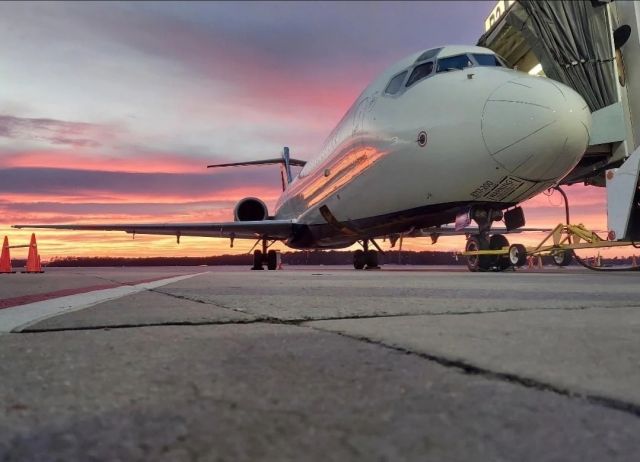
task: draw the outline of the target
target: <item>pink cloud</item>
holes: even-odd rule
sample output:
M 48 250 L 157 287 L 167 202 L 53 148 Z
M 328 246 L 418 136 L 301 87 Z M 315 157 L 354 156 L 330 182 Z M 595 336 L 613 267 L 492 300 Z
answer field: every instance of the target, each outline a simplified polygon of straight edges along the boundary
M 0 156 L 0 168 L 31 167 L 51 167 L 63 169 L 86 170 L 97 170 L 107 172 L 126 172 L 147 173 L 158 172 L 181 173 L 193 172 L 202 173 L 206 171 L 206 165 L 210 160 L 202 157 L 168 153 L 139 152 L 125 151 L 118 155 L 104 154 L 88 151 L 55 149 L 47 150 L 33 150 L 8 153 Z

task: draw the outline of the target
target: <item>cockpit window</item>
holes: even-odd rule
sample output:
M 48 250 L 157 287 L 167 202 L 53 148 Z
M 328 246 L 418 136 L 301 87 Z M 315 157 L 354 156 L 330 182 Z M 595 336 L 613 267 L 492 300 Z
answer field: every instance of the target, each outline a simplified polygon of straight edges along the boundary
M 473 56 L 477 62 L 479 66 L 487 66 L 502 67 L 502 65 L 496 56 L 492 54 L 473 54 Z
M 385 90 L 385 93 L 392 95 L 397 93 L 401 88 L 405 78 L 407 74 L 407 71 L 405 71 L 392 78 Z
M 450 57 L 438 59 L 436 73 L 445 72 L 452 70 L 461 70 L 468 67 L 472 66 L 473 64 L 470 59 L 466 54 L 461 55 L 453 56 Z
M 406 87 L 409 87 L 418 81 L 428 76 L 432 73 L 433 67 L 433 62 L 428 62 L 423 64 L 416 66 L 413 70 L 406 84 Z
M 416 63 L 419 62 L 425 61 L 433 58 L 439 53 L 442 48 L 436 48 L 428 50 L 421 55 L 420 55 L 416 61 Z

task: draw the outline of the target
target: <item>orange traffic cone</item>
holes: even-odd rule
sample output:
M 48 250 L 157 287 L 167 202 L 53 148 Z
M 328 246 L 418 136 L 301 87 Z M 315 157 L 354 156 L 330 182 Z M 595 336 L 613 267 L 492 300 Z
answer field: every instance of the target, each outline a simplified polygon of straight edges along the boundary
M 0 257 L 0 274 L 11 273 L 15 273 L 12 270 L 10 255 L 10 249 L 7 235 L 5 236 Z
M 31 239 L 29 246 L 28 258 L 25 271 L 22 272 L 26 273 L 43 273 L 41 265 L 40 258 L 37 251 L 37 246 L 35 234 L 32 234 Z

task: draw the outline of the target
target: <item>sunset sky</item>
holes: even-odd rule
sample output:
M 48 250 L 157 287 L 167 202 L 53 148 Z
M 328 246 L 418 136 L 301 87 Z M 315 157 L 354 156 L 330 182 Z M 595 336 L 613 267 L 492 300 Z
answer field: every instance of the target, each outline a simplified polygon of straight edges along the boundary
M 26 243 L 31 231 L 15 231 L 8 226 L 17 223 L 231 221 L 233 205 L 244 196 L 258 196 L 273 206 L 281 188 L 277 166 L 207 171 L 207 163 L 276 157 L 286 144 L 296 158 L 313 158 L 324 139 L 364 87 L 389 64 L 415 51 L 449 43 L 474 44 L 482 33 L 484 20 L 495 2 L 489 1 L 464 2 L 244 3 L 150 3 L 40 3 L 0 2 L 0 236 L 8 234 L 12 243 Z M 184 238 L 178 247 L 172 237 L 137 236 L 135 242 L 125 233 L 99 233 L 38 231 L 39 245 L 44 259 L 66 255 L 163 256 L 202 255 L 246 252 L 254 242 L 238 242 L 229 250 L 227 240 Z M 600 229 L 606 229 L 604 190 L 569 187 L 575 220 Z M 564 218 L 559 195 L 541 196 L 525 205 L 529 226 L 552 226 Z M 433 249 L 428 239 L 406 241 L 405 249 Z M 436 249 L 461 249 L 463 241 L 444 238 Z

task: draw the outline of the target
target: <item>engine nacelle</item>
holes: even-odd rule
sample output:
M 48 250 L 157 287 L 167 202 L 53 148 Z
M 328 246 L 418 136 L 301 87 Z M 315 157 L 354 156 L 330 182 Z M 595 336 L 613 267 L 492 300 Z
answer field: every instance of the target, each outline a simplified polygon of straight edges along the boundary
M 234 210 L 234 221 L 257 221 L 266 220 L 268 217 L 268 210 L 266 204 L 259 199 L 253 197 L 249 197 L 239 201 Z

